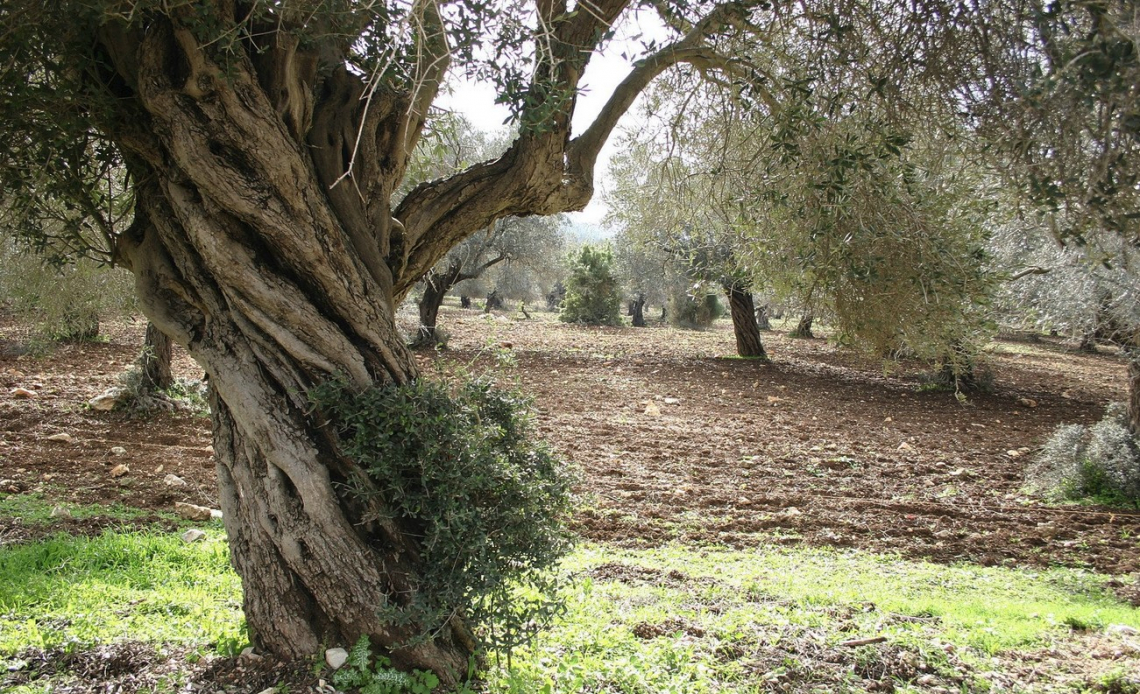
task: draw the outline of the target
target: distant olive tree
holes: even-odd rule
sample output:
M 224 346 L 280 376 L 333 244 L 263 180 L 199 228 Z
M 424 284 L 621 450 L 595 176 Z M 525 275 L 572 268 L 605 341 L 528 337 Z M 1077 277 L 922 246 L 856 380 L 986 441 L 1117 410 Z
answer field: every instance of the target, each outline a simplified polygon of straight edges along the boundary
M 481 279 L 494 268 L 508 267 L 513 271 L 489 281 L 504 294 L 512 297 L 535 293 L 528 285 L 531 278 L 525 273 L 527 269 L 540 269 L 558 257 L 562 242 L 562 227 L 564 223 L 562 216 L 546 217 L 510 217 L 496 222 L 491 226 L 476 233 L 454 248 L 425 276 L 418 305 L 420 324 L 414 344 L 418 346 L 434 346 L 440 343 L 437 327 L 438 314 L 445 296 L 459 284 Z
M 620 287 L 613 270 L 614 261 L 612 252 L 608 246 L 597 247 L 586 244 L 568 257 L 569 273 L 565 283 L 566 292 L 559 318 L 563 322 L 593 325 L 621 325 L 620 307 L 621 301 Z

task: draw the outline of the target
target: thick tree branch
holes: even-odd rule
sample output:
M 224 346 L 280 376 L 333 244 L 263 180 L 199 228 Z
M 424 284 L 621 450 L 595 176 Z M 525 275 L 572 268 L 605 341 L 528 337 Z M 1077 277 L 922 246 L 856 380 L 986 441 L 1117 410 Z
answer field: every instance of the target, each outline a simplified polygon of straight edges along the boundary
M 1030 275 L 1042 275 L 1050 273 L 1053 269 L 1049 268 L 1045 268 L 1037 266 L 1033 266 L 1022 269 L 1010 276 L 1007 281 L 1015 281 Z

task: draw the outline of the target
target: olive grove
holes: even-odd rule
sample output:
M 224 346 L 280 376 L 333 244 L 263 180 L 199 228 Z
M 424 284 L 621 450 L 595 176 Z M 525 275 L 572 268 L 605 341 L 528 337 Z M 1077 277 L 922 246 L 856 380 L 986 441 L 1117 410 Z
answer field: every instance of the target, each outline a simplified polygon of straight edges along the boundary
M 773 103 L 773 86 L 794 91 L 799 77 L 777 69 L 811 53 L 813 65 L 888 106 L 935 96 L 903 88 L 911 71 L 951 74 L 964 91 L 1021 83 L 1052 20 L 1030 0 L 984 5 L 842 0 L 787 6 L 762 1 L 634 3 L 622 0 L 447 4 L 426 0 L 376 2 L 85 0 L 3 0 L 0 4 L 0 167 L 5 205 L 20 221 L 5 228 L 26 239 L 47 239 L 64 254 L 93 251 L 132 272 L 141 309 L 159 330 L 184 347 L 209 376 L 216 469 L 233 564 L 243 582 L 245 616 L 256 646 L 283 656 L 308 656 L 324 644 L 346 644 L 366 635 L 400 667 L 429 669 L 450 685 L 467 673 L 474 654 L 490 640 L 486 615 L 509 616 L 511 580 L 548 590 L 543 573 L 565 543 L 557 525 L 567 508 L 564 482 L 541 449 L 528 447 L 507 402 L 472 384 L 457 407 L 420 381 L 417 366 L 396 326 L 395 308 L 453 247 L 499 220 L 582 209 L 591 198 L 598 152 L 641 92 L 671 67 L 728 86 L 755 105 Z M 515 117 L 519 134 L 503 153 L 441 177 L 418 181 L 410 163 L 449 69 L 492 83 Z M 590 124 L 571 128 L 583 72 L 620 22 L 636 21 L 635 10 L 657 12 L 672 38 L 642 44 L 629 73 Z M 498 414 L 461 456 L 474 470 L 439 470 L 438 439 L 421 439 L 414 450 L 390 446 L 395 426 L 461 437 L 456 412 Z M 891 174 L 885 192 L 902 196 L 918 178 L 871 157 L 869 164 Z M 497 478 L 480 465 L 489 459 L 515 466 Z M 812 192 L 784 210 L 810 209 L 821 193 Z M 111 198 L 130 200 L 130 209 L 102 215 Z M 760 118 L 752 132 L 778 131 L 782 121 Z M 414 513 L 418 508 L 448 515 L 448 523 Z M 813 116 L 826 122 L 831 104 L 819 103 Z M 918 263 L 923 256 L 904 252 L 893 262 Z M 440 556 L 443 545 L 469 554 Z

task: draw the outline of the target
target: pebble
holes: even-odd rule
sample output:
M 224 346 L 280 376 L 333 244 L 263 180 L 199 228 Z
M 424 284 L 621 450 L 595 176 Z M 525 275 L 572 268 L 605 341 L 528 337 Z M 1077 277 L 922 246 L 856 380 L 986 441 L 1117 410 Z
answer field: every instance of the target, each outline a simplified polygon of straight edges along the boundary
M 59 433 L 46 437 L 48 441 L 64 443 L 69 443 L 73 442 L 73 438 L 70 434 L 64 433 Z
M 190 529 L 182 533 L 180 537 L 185 543 L 192 543 L 203 539 L 206 535 L 206 533 L 197 529 Z
M 109 411 L 114 409 L 118 403 L 121 396 L 121 390 L 117 388 L 112 388 L 88 401 L 88 404 L 91 409 L 99 411 Z
M 211 520 L 212 516 L 211 509 L 193 504 L 182 502 L 175 502 L 175 513 L 181 517 L 188 520 L 199 521 Z
M 63 506 L 56 506 L 51 509 L 50 516 L 52 518 L 60 518 L 69 519 L 73 517 L 71 511 L 67 508 Z
M 342 648 L 333 648 L 326 650 L 325 655 L 326 663 L 334 670 L 338 669 L 344 665 L 348 658 L 348 654 L 346 650 Z
M 120 446 L 115 446 L 110 449 L 111 454 L 118 456 L 124 455 L 127 452 L 125 448 Z
M 186 481 L 174 474 L 167 474 L 164 478 L 164 483 L 168 486 L 177 487 L 184 486 L 186 485 Z

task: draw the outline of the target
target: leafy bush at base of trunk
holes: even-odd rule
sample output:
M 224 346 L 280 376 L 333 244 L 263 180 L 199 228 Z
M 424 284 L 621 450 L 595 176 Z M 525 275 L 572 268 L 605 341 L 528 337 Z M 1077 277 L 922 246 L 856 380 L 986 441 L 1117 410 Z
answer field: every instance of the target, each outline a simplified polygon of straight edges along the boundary
M 485 380 L 466 381 L 453 388 L 424 379 L 409 385 L 387 385 L 359 391 L 333 380 L 309 392 L 311 401 L 338 426 L 341 451 L 360 465 L 371 480 L 371 489 L 357 494 L 378 496 L 393 516 L 418 533 L 422 572 L 415 605 L 390 608 L 392 623 L 418 623 L 428 630 L 439 626 L 458 610 L 489 649 L 508 649 L 526 641 L 563 608 L 555 594 L 564 579 L 555 567 L 572 545 L 565 525 L 571 511 L 573 475 L 548 447 L 531 439 L 527 400 L 516 393 L 496 390 Z
M 1053 496 L 1072 499 L 1090 498 L 1108 505 L 1140 506 L 1140 440 L 1129 432 L 1125 406 L 1115 403 L 1108 407 L 1104 419 L 1091 427 L 1080 425 L 1064 425 L 1058 428 L 1044 445 L 1035 465 L 1030 471 L 1030 486 Z

